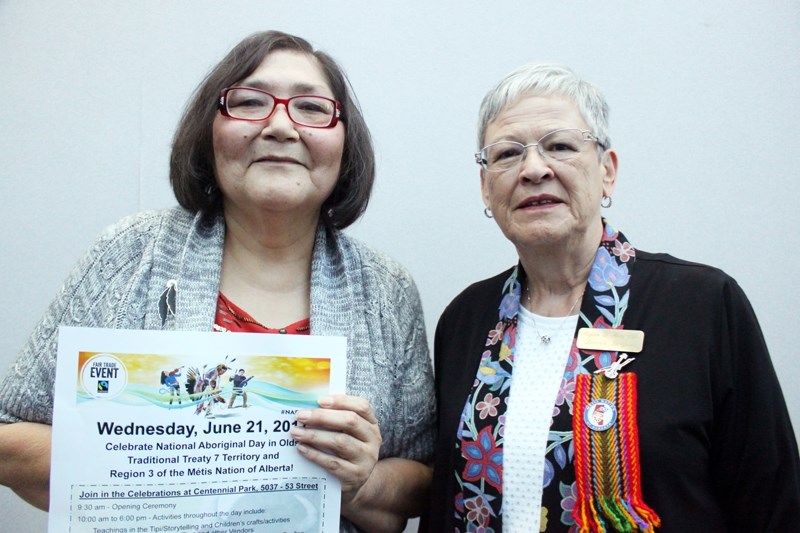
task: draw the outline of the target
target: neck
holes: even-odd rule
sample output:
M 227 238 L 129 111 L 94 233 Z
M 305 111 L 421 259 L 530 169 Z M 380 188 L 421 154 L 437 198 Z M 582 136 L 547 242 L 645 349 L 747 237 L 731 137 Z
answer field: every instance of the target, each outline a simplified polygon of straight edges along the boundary
M 584 291 L 602 234 L 602 226 L 598 226 L 598 231 L 589 232 L 581 238 L 568 243 L 547 244 L 542 246 L 534 246 L 518 247 L 519 258 L 526 274 L 526 294 L 523 294 L 523 303 L 528 310 L 543 316 L 568 316 L 578 307 L 578 303 Z
M 271 327 L 281 327 L 309 316 L 311 264 L 316 232 L 316 219 L 303 224 L 300 219 L 291 224 L 282 217 L 263 217 L 256 220 L 246 217 L 230 216 L 226 213 L 226 234 L 224 246 L 220 290 L 232 301 L 262 323 Z
M 259 249 L 263 252 L 296 249 L 300 248 L 310 250 L 313 245 L 320 214 L 318 210 L 309 212 L 296 210 L 280 211 L 274 211 L 246 209 L 240 209 L 231 204 L 226 204 L 224 212 L 226 227 L 226 237 L 234 237 L 249 249 L 255 251 Z

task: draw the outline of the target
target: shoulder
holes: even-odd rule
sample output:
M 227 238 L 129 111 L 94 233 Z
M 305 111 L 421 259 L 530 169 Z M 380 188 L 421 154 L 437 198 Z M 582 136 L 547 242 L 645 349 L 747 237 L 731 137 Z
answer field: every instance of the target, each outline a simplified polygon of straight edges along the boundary
M 127 216 L 106 228 L 100 235 L 97 243 L 111 242 L 134 243 L 141 242 L 149 237 L 154 237 L 163 232 L 188 234 L 193 224 L 195 216 L 182 208 L 175 208 L 145 211 Z
M 507 270 L 492 277 L 471 284 L 455 297 L 445 309 L 442 315 L 442 319 L 456 315 L 462 315 L 465 313 L 472 313 L 489 308 L 493 314 L 497 308 L 494 302 L 499 302 L 502 298 L 504 284 L 508 279 L 514 267 L 512 267 Z
M 417 292 L 416 286 L 412 277 L 408 270 L 396 260 L 388 255 L 375 249 L 359 240 L 339 232 L 336 237 L 345 258 L 345 262 L 349 267 L 358 269 L 363 276 L 365 283 L 381 287 L 391 292 Z
M 758 324 L 750 301 L 736 280 L 719 268 L 679 259 L 667 254 L 654 254 L 637 250 L 636 262 L 633 268 L 630 285 L 631 293 L 629 308 L 630 314 L 625 314 L 629 322 L 635 318 L 642 320 L 669 320 L 674 327 L 697 331 L 722 331 L 732 324 Z
M 738 285 L 735 280 L 721 269 L 705 264 L 684 260 L 665 253 L 652 253 L 637 249 L 633 280 L 670 289 L 680 286 L 687 290 L 697 291 L 694 294 L 701 293 L 718 292 L 732 287 L 738 289 Z
M 147 211 L 127 216 L 104 229 L 89 248 L 81 262 L 78 266 L 78 270 L 82 270 L 90 265 L 99 265 L 106 275 L 113 275 L 126 265 L 137 261 L 159 232 L 165 221 L 170 218 L 169 210 L 164 211 Z
M 498 311 L 503 295 L 503 288 L 514 267 L 490 278 L 471 284 L 459 294 L 449 303 L 440 316 L 437 324 L 435 338 L 435 351 L 438 357 L 443 357 L 446 352 L 453 352 L 457 358 L 462 356 L 457 353 L 475 346 L 483 346 L 486 333 L 496 325 L 499 319 Z
M 143 249 L 154 246 L 166 249 L 172 254 L 181 249 L 193 234 L 196 238 L 218 240 L 218 235 L 225 230 L 221 217 L 205 218 L 201 215 L 194 214 L 180 207 L 167 208 L 167 209 L 144 211 L 128 216 L 109 226 L 102 232 L 93 247 L 107 250 L 123 249 L 132 254 L 141 253 Z
M 636 252 L 636 265 L 646 265 L 646 268 L 657 269 L 666 269 L 687 274 L 695 275 L 724 274 L 722 270 L 712 266 L 679 258 L 667 253 L 655 253 L 637 249 Z
M 195 216 L 182 208 L 145 211 L 125 217 L 108 227 L 96 238 L 72 273 L 88 280 L 92 271 L 99 276 L 96 281 L 116 279 L 124 279 L 143 262 L 149 262 L 156 258 L 172 261 L 180 257 L 179 251 L 185 247 L 185 242 L 193 227 Z

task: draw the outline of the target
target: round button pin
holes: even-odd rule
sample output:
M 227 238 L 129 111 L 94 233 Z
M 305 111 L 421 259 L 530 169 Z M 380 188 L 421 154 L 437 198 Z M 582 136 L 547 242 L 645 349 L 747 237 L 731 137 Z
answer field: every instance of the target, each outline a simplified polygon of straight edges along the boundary
M 588 404 L 584 411 L 583 416 L 585 424 L 593 431 L 603 431 L 608 429 L 616 423 L 617 415 L 617 409 L 613 403 L 604 399 L 597 399 Z

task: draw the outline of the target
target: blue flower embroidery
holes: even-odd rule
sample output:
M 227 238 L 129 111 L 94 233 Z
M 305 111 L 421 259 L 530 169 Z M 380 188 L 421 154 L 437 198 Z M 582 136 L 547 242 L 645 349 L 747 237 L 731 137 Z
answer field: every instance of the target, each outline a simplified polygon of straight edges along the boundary
M 609 290 L 613 287 L 622 287 L 627 285 L 630 277 L 627 265 L 617 263 L 609 252 L 604 247 L 600 247 L 598 251 L 589 277 L 588 282 L 592 289 L 598 292 L 605 292 Z

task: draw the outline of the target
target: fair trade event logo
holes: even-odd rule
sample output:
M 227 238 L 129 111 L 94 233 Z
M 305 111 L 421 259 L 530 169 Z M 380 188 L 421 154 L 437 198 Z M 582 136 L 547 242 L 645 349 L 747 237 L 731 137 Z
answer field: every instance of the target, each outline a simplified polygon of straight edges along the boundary
M 95 399 L 109 399 L 115 397 L 123 391 L 127 383 L 128 375 L 125 365 L 115 356 L 107 353 L 101 353 L 93 356 L 85 362 L 80 372 L 81 384 L 85 392 Z

